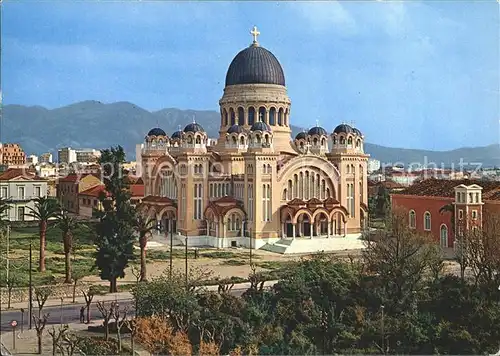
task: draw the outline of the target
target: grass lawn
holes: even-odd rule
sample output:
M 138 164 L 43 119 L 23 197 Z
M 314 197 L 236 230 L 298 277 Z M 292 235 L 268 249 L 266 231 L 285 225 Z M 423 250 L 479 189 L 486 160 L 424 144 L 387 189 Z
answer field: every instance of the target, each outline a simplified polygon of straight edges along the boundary
M 32 246 L 32 273 L 33 283 L 36 285 L 60 283 L 64 280 L 65 267 L 64 260 L 64 255 L 61 230 L 56 227 L 49 227 L 46 236 L 46 270 L 43 274 L 37 271 L 39 258 L 39 236 L 38 227 L 12 227 L 9 243 L 9 255 L 10 273 L 16 274 L 19 278 L 19 282 L 18 286 L 28 286 L 29 264 L 29 246 L 31 240 Z M 92 257 L 92 253 L 95 249 L 92 243 L 92 230 L 83 227 L 74 232 L 74 246 L 75 254 L 72 258 L 72 264 L 74 273 L 85 275 L 96 274 L 90 270 L 94 262 Z M 3 259 L 0 271 L 0 285 L 4 287 L 5 281 L 5 268 Z M 5 248 L 2 248 L 2 254 L 5 255 Z

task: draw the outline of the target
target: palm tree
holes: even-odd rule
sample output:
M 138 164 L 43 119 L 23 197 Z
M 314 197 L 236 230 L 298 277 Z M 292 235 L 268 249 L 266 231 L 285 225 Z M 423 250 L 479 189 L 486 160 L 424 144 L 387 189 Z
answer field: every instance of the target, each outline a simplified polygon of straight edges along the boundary
M 61 229 L 64 248 L 65 260 L 65 283 L 72 283 L 72 275 L 71 256 L 71 252 L 73 248 L 73 234 L 74 232 L 80 224 L 75 218 L 68 214 L 67 210 L 63 210 L 57 217 L 57 226 Z
M 46 271 L 45 264 L 45 256 L 46 234 L 49 220 L 57 217 L 61 210 L 59 203 L 55 199 L 46 197 L 40 197 L 35 200 L 34 208 L 28 207 L 30 212 L 26 215 L 38 220 L 39 230 L 40 243 L 39 256 L 39 271 L 42 272 Z
M 146 281 L 146 245 L 152 231 L 155 227 L 156 223 L 155 219 L 139 214 L 136 217 L 134 227 L 139 236 L 140 254 L 140 281 Z

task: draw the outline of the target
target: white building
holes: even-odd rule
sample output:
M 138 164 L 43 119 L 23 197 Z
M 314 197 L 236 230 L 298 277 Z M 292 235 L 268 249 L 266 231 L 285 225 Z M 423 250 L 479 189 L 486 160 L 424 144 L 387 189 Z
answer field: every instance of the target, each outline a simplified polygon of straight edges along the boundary
M 0 197 L 10 200 L 10 208 L 6 218 L 11 221 L 17 221 L 34 220 L 33 218 L 26 215 L 30 212 L 30 208 L 34 208 L 34 202 L 36 198 L 47 196 L 48 188 L 47 181 L 33 174 L 28 172 L 24 169 L 8 169 L 0 175 Z
M 27 164 L 31 164 L 34 165 L 38 164 L 39 160 L 38 156 L 34 155 L 30 155 L 28 156 L 27 157 L 27 161 L 26 159 Z
M 368 168 L 367 166 L 368 173 L 371 173 L 379 170 L 381 166 L 381 164 L 379 160 L 373 159 L 369 159 L 368 162 Z
M 95 163 L 101 154 L 99 150 L 88 148 L 73 149 L 70 147 L 66 147 L 58 150 L 58 163 L 73 163 L 77 162 L 82 163 Z

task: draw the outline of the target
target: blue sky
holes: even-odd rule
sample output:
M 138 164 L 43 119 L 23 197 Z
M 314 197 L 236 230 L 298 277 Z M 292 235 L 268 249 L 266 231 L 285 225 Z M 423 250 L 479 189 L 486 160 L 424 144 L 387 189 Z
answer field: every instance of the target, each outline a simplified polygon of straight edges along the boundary
M 342 121 L 355 123 L 365 134 L 369 142 L 395 147 L 449 149 L 465 146 L 479 146 L 499 142 L 500 97 L 499 88 L 499 4 L 495 1 L 466 1 L 246 2 L 146 2 L 126 1 L 44 2 L 3 0 L 2 9 L 2 89 L 4 104 L 40 105 L 53 108 L 84 100 L 98 100 L 104 102 L 129 101 L 151 111 L 169 107 L 218 110 L 218 101 L 222 94 L 226 70 L 236 53 L 251 43 L 250 29 L 255 23 L 261 32 L 259 43 L 274 53 L 283 66 L 292 103 L 291 122 L 300 126 L 313 126 L 317 120 L 329 131 Z

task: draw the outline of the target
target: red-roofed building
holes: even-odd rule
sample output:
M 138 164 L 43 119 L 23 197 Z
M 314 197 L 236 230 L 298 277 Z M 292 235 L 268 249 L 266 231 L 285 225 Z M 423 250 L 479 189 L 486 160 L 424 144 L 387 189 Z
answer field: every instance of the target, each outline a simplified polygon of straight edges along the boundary
M 57 186 L 57 196 L 62 206 L 72 213 L 79 214 L 79 194 L 91 188 L 102 184 L 101 180 L 97 176 L 90 174 L 70 174 L 66 176 L 58 179 Z
M 105 189 L 105 184 L 100 184 L 90 188 L 79 193 L 78 196 L 79 215 L 83 217 L 92 217 L 93 213 L 93 209 L 100 209 L 101 207 L 99 200 L 99 196 Z M 128 177 L 127 183 L 129 184 L 129 188 L 131 195 L 131 203 L 134 205 L 140 203 L 144 197 L 144 186 L 143 182 L 141 178 L 137 179 L 132 179 Z
M 482 216 L 487 213 L 500 214 L 500 182 L 472 180 L 465 179 L 461 180 L 444 180 L 431 178 L 415 183 L 411 186 L 399 192 L 391 194 L 392 209 L 404 209 L 408 214 L 408 223 L 410 227 L 422 232 L 427 232 L 432 234 L 437 242 L 443 247 L 454 247 L 456 236 L 465 230 L 482 226 Z

